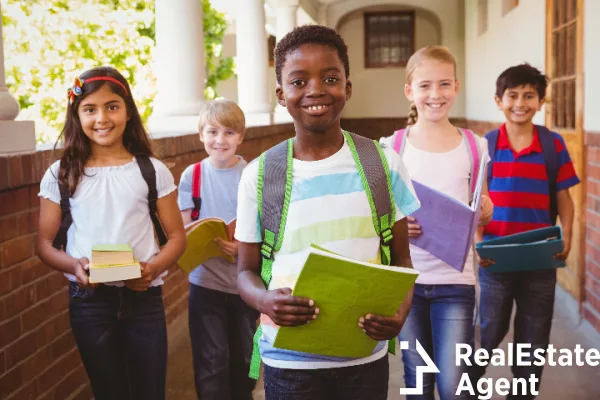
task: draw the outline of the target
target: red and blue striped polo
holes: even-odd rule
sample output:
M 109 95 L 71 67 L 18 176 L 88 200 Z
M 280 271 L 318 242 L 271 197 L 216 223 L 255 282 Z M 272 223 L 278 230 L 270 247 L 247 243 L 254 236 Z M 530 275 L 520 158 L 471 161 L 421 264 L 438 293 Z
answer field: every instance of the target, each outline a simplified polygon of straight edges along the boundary
M 500 126 L 494 160 L 487 168 L 492 168 L 492 178 L 489 188 L 489 195 L 494 205 L 493 219 L 484 229 L 484 241 L 500 236 L 504 236 L 549 226 L 551 225 L 549 209 L 550 201 L 548 177 L 543 153 L 537 130 L 534 126 L 534 135 L 532 144 L 518 153 L 512 148 L 508 139 L 505 125 Z M 559 134 L 553 132 L 558 161 L 557 191 L 565 190 L 579 183 L 573 164 L 563 139 Z

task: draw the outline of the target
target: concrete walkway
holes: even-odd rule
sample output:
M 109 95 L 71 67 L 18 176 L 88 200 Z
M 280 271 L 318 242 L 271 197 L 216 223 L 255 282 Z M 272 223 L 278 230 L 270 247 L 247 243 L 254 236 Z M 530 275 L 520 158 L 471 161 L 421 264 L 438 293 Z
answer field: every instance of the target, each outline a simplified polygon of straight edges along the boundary
M 551 367 L 547 366 L 544 371 L 540 394 L 537 399 L 546 400 L 600 400 L 600 367 Z M 193 380 L 191 352 L 186 316 L 182 316 L 169 331 L 170 337 L 169 360 L 167 382 L 167 398 L 175 400 L 191 400 L 196 398 Z M 577 344 L 581 345 L 586 350 L 593 347 L 600 350 L 600 335 L 586 322 L 579 324 L 577 309 L 572 299 L 561 289 L 557 287 L 557 292 L 551 342 L 555 348 L 563 348 L 574 349 Z M 402 399 L 399 393 L 399 388 L 404 387 L 403 368 L 400 356 L 390 358 L 389 400 Z M 510 367 L 489 367 L 486 377 L 497 378 L 505 377 L 511 379 Z M 258 381 L 254 400 L 264 400 L 262 381 Z M 513 338 L 510 331 L 502 347 L 506 351 L 508 342 Z M 493 400 L 503 398 L 499 396 L 492 396 Z

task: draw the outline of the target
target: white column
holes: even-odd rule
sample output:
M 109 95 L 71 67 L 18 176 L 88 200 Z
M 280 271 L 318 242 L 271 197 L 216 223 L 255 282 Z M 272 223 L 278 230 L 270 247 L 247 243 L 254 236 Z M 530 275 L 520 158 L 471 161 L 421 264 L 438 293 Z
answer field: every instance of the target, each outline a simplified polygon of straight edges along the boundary
M 298 0 L 280 0 L 277 6 L 276 11 L 277 32 L 276 37 L 277 43 L 288 33 L 294 29 L 297 25 Z
M 276 8 L 277 28 L 276 39 L 278 43 L 285 35 L 293 30 L 297 25 L 298 0 L 280 0 Z M 274 121 L 280 123 L 287 122 L 291 122 L 292 118 L 286 108 L 278 104 L 275 106 Z
M 327 26 L 327 11 L 328 5 L 326 4 L 322 4 L 319 6 L 318 13 L 318 24 L 322 25 L 323 26 Z
M 14 96 L 9 93 L 6 84 L 5 77 L 4 56 L 2 26 L 2 18 L 0 18 L 0 154 L 5 155 L 14 153 L 35 151 L 36 146 L 34 125 L 33 121 L 14 121 L 19 114 L 20 108 L 18 103 Z M 0 4 L 0 17 L 2 12 Z
M 265 21 L 264 0 L 246 0 L 240 1 L 236 19 L 236 66 L 238 82 L 238 102 L 245 114 L 248 126 L 268 125 L 271 123 L 271 108 L 269 103 L 268 66 L 268 49 L 267 44 L 268 40 L 265 28 Z
M 193 133 L 197 131 L 198 113 L 201 105 L 204 101 L 205 77 L 204 39 L 202 2 L 198 0 L 156 0 L 155 5 L 156 30 L 155 67 L 157 78 L 157 93 L 154 105 L 153 114 L 150 120 L 150 131 L 153 137 Z

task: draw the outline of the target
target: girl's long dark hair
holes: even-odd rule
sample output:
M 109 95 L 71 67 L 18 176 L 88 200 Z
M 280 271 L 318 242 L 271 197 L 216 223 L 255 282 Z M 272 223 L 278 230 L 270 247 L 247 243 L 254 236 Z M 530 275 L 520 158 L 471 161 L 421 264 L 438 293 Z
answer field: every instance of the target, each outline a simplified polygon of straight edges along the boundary
M 85 171 L 85 166 L 91 154 L 91 148 L 90 139 L 84 134 L 78 114 L 78 107 L 82 100 L 106 84 L 112 92 L 122 97 L 125 103 L 129 119 L 127 123 L 123 137 L 123 144 L 126 150 L 133 155 L 154 156 L 150 139 L 143 125 L 139 112 L 131 94 L 131 90 L 127 81 L 117 70 L 111 67 L 103 66 L 85 71 L 80 77 L 84 82 L 81 95 L 75 97 L 73 103 L 67 106 L 66 119 L 64 126 L 54 148 L 56 152 L 61 140 L 63 144 L 63 153 L 60 159 L 60 166 L 58 176 L 59 184 L 68 187 L 70 195 L 74 193 L 79 182 Z M 123 84 L 127 90 L 126 93 L 118 83 L 102 80 L 85 83 L 86 79 L 100 76 L 105 76 L 114 78 Z

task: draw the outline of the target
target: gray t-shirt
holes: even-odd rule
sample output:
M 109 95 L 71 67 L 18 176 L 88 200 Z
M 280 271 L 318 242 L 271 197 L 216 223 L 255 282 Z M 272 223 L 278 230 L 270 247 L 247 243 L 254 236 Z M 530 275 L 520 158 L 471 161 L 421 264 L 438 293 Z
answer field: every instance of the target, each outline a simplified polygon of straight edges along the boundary
M 225 169 L 218 169 L 213 167 L 208 159 L 202 160 L 201 177 L 201 206 L 199 219 L 216 217 L 228 222 L 236 218 L 238 191 L 239 184 L 243 169 L 248 163 L 239 156 L 239 162 L 231 168 Z M 192 271 L 189 276 L 189 281 L 193 284 L 210 289 L 238 295 L 237 284 L 237 270 L 236 265 L 230 263 L 222 258 L 212 258 Z M 178 205 L 181 211 L 194 208 L 192 197 L 193 165 L 189 165 L 183 172 L 180 179 L 178 194 Z

